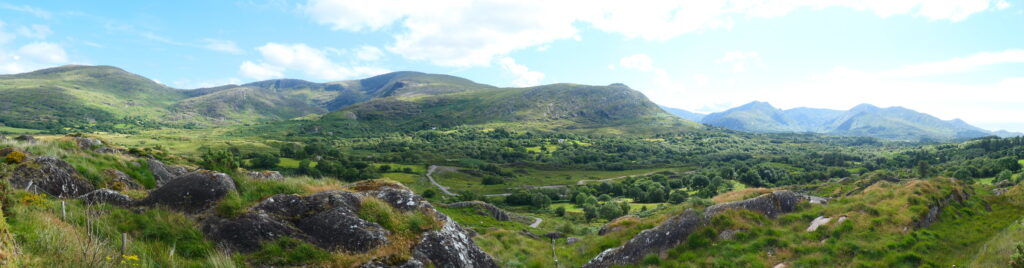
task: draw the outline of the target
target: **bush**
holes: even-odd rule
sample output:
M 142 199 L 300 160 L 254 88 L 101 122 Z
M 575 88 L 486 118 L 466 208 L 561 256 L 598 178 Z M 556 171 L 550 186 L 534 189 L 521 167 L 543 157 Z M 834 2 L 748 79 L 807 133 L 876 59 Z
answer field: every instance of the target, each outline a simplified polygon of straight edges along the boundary
M 560 206 L 555 209 L 555 214 L 560 217 L 564 216 L 566 212 L 566 211 L 565 207 L 561 206 Z
M 7 163 L 16 164 L 22 163 L 25 160 L 26 156 L 25 154 L 19 151 L 15 151 L 8 153 L 5 158 Z
M 437 194 L 437 192 L 435 190 L 431 189 L 427 189 L 420 195 L 425 198 L 432 198 L 436 196 Z
M 275 155 L 267 153 L 258 153 L 253 155 L 253 157 L 250 162 L 250 166 L 253 168 L 264 169 L 272 169 L 276 167 L 280 162 L 280 158 Z
M 1024 268 L 1024 242 L 1016 244 L 1016 252 L 1011 258 L 1011 262 L 1010 260 L 1009 266 L 1013 268 Z

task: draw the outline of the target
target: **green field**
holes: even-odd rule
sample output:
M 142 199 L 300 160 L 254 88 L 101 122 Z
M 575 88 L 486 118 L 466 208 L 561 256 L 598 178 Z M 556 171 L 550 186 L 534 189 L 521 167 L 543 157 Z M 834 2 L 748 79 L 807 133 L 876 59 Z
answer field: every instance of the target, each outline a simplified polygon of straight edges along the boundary
M 4 126 L 0 126 L 0 134 L 37 134 L 42 132 L 42 130 L 19 128 L 17 128 Z
M 279 167 L 297 169 L 300 165 L 301 161 L 292 158 L 280 157 L 280 161 L 278 164 Z M 312 161 L 310 163 L 310 167 L 312 168 L 316 167 L 317 163 L 318 162 Z

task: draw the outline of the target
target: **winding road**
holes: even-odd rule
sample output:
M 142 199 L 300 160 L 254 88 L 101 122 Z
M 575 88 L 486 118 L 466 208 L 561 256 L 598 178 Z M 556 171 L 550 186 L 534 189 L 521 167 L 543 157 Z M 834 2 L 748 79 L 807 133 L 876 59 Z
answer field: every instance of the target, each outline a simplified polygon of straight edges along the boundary
M 426 176 L 432 184 L 442 190 L 442 192 L 450 196 L 458 196 L 458 194 L 450 192 L 447 187 L 444 186 L 436 182 L 436 180 L 432 177 L 433 173 L 437 170 L 438 166 L 436 165 L 431 165 L 428 169 Z

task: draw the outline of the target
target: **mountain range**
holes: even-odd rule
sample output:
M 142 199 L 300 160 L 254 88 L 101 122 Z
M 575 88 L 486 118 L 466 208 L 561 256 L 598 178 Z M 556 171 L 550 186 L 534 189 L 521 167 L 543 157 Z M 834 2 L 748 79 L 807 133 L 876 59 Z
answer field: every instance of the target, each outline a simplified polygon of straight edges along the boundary
M 709 125 L 741 131 L 779 133 L 788 132 L 803 133 L 807 132 L 841 136 L 864 136 L 895 140 L 920 141 L 943 140 L 960 140 L 994 135 L 1001 136 L 1019 136 L 1023 134 L 1003 131 L 994 132 L 975 127 L 959 119 L 942 120 L 930 115 L 901 107 L 880 108 L 869 104 L 862 104 L 847 110 L 837 110 L 800 107 L 786 110 L 779 109 L 766 102 L 755 101 L 750 103 L 701 117 L 700 122 Z M 694 118 L 701 115 L 688 112 L 684 110 L 671 108 L 670 112 L 684 118 Z
M 98 125 L 114 128 L 139 122 L 147 122 L 151 125 L 182 126 L 216 126 L 278 121 L 296 118 L 311 118 L 324 126 L 404 130 L 424 128 L 487 124 L 498 125 L 508 124 L 542 129 L 579 132 L 624 133 L 683 130 L 701 128 L 701 124 L 679 119 L 665 112 L 639 92 L 621 84 L 598 86 L 571 84 L 556 84 L 523 88 L 500 88 L 453 76 L 412 72 L 394 72 L 364 79 L 319 83 L 293 79 L 278 79 L 243 84 L 186 90 L 172 88 L 115 67 L 69 65 L 20 74 L 0 76 L 0 124 L 17 128 L 81 130 Z

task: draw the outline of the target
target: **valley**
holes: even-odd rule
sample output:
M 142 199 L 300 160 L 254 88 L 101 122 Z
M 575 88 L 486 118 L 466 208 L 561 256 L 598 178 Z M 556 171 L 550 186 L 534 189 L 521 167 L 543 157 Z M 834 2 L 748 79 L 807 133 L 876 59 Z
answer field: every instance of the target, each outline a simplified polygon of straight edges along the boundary
M 614 267 L 872 267 L 1001 266 L 1012 262 L 1024 217 L 1024 137 L 1000 137 L 962 122 L 944 121 L 906 109 L 859 106 L 850 111 L 778 110 L 763 102 L 703 117 L 701 123 L 668 113 L 640 92 L 622 84 L 595 86 L 564 83 L 530 87 L 500 88 L 449 75 L 397 72 L 362 79 L 321 83 L 284 79 L 188 90 L 174 89 L 112 66 L 66 66 L 0 77 L 0 134 L 0 233 L 0 263 L 13 267 Z

